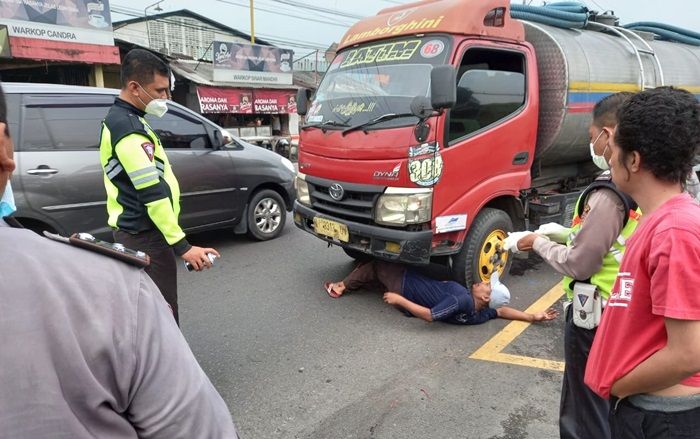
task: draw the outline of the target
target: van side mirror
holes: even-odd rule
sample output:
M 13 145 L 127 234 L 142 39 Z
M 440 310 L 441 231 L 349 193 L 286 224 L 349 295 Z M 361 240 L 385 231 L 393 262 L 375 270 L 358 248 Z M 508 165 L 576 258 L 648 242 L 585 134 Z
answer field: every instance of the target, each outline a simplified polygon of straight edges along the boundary
M 441 65 L 433 67 L 431 71 L 431 107 L 435 110 L 447 109 L 453 107 L 456 101 L 456 70 L 451 65 Z
M 301 116 L 306 115 L 308 111 L 310 92 L 309 88 L 299 88 L 297 91 L 297 114 Z

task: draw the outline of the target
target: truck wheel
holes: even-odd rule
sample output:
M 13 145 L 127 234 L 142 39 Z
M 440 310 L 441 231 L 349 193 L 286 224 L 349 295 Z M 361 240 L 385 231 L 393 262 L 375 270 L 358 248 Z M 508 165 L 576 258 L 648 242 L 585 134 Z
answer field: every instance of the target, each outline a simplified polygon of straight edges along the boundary
M 358 250 L 342 247 L 343 251 L 345 252 L 347 256 L 361 262 L 367 261 L 373 258 L 372 257 L 372 256 Z
M 502 276 L 506 276 L 511 266 L 512 258 L 508 251 L 504 251 L 504 243 L 508 232 L 513 232 L 513 226 L 510 217 L 503 211 L 491 208 L 484 208 L 476 217 L 470 228 L 460 252 L 454 259 L 452 268 L 454 279 L 468 287 L 474 283 L 488 281 L 495 265 Z
M 262 241 L 276 238 L 282 231 L 284 227 L 286 219 L 286 211 L 285 204 L 282 198 L 276 191 L 270 189 L 266 189 L 255 193 L 250 202 L 248 210 L 248 234 L 251 238 Z

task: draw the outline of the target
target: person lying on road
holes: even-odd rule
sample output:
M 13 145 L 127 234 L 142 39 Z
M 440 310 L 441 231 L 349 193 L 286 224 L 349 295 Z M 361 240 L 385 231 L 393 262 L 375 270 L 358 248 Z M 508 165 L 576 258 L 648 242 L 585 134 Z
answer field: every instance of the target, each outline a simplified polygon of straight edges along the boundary
M 325 282 L 324 288 L 331 298 L 338 298 L 346 292 L 363 288 L 378 288 L 385 291 L 383 298 L 385 302 L 398 308 L 408 315 L 428 321 L 443 321 L 448 323 L 468 325 L 480 324 L 498 317 L 511 320 L 519 320 L 529 322 L 552 320 L 558 316 L 558 312 L 551 308 L 533 314 L 524 312 L 505 306 L 510 301 L 510 291 L 500 281 L 498 272 L 493 274 L 489 282 L 476 283 L 469 289 L 454 281 L 441 281 L 427 277 L 401 265 L 375 260 L 358 265 L 346 278 L 339 282 Z

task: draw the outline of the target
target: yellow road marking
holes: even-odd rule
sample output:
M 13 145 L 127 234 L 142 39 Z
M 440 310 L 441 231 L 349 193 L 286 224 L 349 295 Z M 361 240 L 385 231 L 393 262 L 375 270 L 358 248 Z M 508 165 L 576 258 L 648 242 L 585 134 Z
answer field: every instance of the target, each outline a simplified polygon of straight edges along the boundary
M 509 322 L 509 324 L 472 354 L 469 358 L 474 359 L 504 363 L 551 370 L 558 371 L 564 371 L 564 363 L 559 361 L 549 360 L 503 353 L 502 351 L 522 333 L 531 323 L 516 321 Z M 564 293 L 560 283 L 558 283 L 528 308 L 525 312 L 532 313 L 541 311 L 550 307 L 554 304 L 562 297 Z

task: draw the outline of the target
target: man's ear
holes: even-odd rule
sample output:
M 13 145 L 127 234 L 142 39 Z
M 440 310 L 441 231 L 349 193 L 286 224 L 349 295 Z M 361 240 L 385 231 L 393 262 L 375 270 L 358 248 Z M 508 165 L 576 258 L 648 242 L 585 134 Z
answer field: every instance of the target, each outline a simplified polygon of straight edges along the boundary
M 127 84 L 126 89 L 132 94 L 139 96 L 140 88 L 136 81 L 129 81 Z
M 641 156 L 638 151 L 633 151 L 632 153 L 628 155 L 629 159 L 629 170 L 632 172 L 639 172 L 642 166 L 641 163 Z

